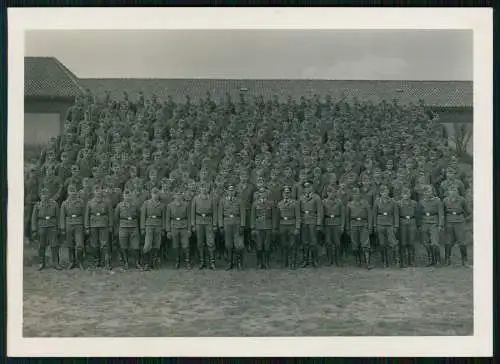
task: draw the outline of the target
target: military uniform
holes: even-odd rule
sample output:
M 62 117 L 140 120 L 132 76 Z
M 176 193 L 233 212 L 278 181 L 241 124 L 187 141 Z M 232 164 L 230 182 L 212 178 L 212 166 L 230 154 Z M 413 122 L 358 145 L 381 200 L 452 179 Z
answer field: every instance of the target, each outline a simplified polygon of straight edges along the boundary
M 318 233 L 321 229 L 323 220 L 323 207 L 322 202 L 319 196 L 313 193 L 310 194 L 304 193 L 300 199 L 301 221 L 302 226 L 301 229 L 301 236 L 304 252 L 304 257 L 302 267 L 305 267 L 309 265 L 317 266 L 318 252 Z
M 140 206 L 134 198 L 128 196 L 115 207 L 114 216 L 116 225 L 115 230 L 118 234 L 119 244 L 124 256 L 124 260 L 125 268 L 128 268 L 129 262 L 129 258 L 131 258 L 131 262 L 137 269 L 141 269 L 142 267 L 140 263 L 140 245 L 141 239 L 139 227 L 140 223 Z
M 104 199 L 95 197 L 87 203 L 85 215 L 84 226 L 86 231 L 89 236 L 90 245 L 87 251 L 87 255 L 89 258 L 90 267 L 94 268 L 98 265 L 100 252 L 104 252 L 105 259 L 109 258 L 108 253 L 109 255 L 109 235 L 113 228 L 113 212 L 111 207 Z
M 186 268 L 190 270 L 191 266 L 189 244 L 189 240 L 191 236 L 191 218 L 189 202 L 182 197 L 180 198 L 176 198 L 167 206 L 166 213 L 166 229 L 167 233 L 172 240 L 172 248 L 177 251 L 176 264 L 176 268 L 179 269 L 182 256 L 184 252 L 184 260 Z
M 256 190 L 255 186 L 249 182 L 240 182 L 237 187 L 238 191 L 238 195 L 244 205 L 245 211 L 245 216 L 246 218 L 244 230 L 244 243 L 248 251 L 252 250 L 251 249 L 250 220 L 251 214 L 251 208 L 253 201 L 253 197 Z
M 243 236 L 243 232 L 246 220 L 246 211 L 244 203 L 241 199 L 234 196 L 227 195 L 220 200 L 218 207 L 218 226 L 223 232 L 226 249 L 229 254 L 229 264 L 227 268 L 232 270 L 234 262 L 234 253 L 236 253 L 237 263 L 241 261 L 244 249 Z
M 162 237 L 165 233 L 166 219 L 166 206 L 159 200 L 151 199 L 146 201 L 142 204 L 140 226 L 142 234 L 145 236 L 144 252 L 146 256 L 146 268 L 153 265 L 157 267 L 159 266 L 159 252 L 161 247 Z
M 69 269 L 74 268 L 76 262 L 82 269 L 83 267 L 84 237 L 84 225 L 85 203 L 76 193 L 76 188 L 73 195 L 71 195 L 62 203 L 60 213 L 60 228 L 62 235 L 66 237 L 66 243 L 68 247 L 70 264 Z
M 198 250 L 200 258 L 200 270 L 206 266 L 205 257 L 205 245 L 209 254 L 209 265 L 211 269 L 215 269 L 215 247 L 214 232 L 217 228 L 217 206 L 216 202 L 212 196 L 199 194 L 192 200 L 191 211 L 191 221 L 195 234 L 196 232 Z
M 296 266 L 298 237 L 301 225 L 300 206 L 299 201 L 286 197 L 278 203 L 277 207 L 279 227 L 279 233 L 281 241 L 281 246 L 283 250 L 283 262 L 285 267 L 288 266 L 295 270 Z
M 399 215 L 400 237 L 402 249 L 407 258 L 408 265 L 413 266 L 415 265 L 415 244 L 417 237 L 417 222 L 419 218 L 418 213 L 418 203 L 410 198 L 406 199 L 402 198 L 398 203 Z
M 430 256 L 430 265 L 436 265 L 440 259 L 440 247 L 439 243 L 440 231 L 443 227 L 444 223 L 444 216 L 443 205 L 441 201 L 438 197 L 431 197 L 429 198 L 424 198 L 419 203 L 420 217 L 421 215 L 420 227 L 422 242 L 428 251 Z
M 276 211 L 274 201 L 269 198 L 269 191 L 259 192 L 259 198 L 253 202 L 251 212 L 251 218 L 250 220 L 252 233 L 256 242 L 257 260 L 258 266 L 263 269 L 270 268 L 270 254 L 272 235 L 275 231 Z
M 360 264 L 363 258 L 368 268 L 371 268 L 370 261 L 370 244 L 369 235 L 372 230 L 373 223 L 372 216 L 372 212 L 370 207 L 366 201 L 361 199 L 354 199 L 347 204 L 346 215 L 346 226 L 350 236 L 353 250 L 358 258 Z
M 322 201 L 324 217 L 323 226 L 325 237 L 325 241 L 327 249 L 328 260 L 331 266 L 334 262 L 339 267 L 341 236 L 345 228 L 345 206 L 340 198 L 332 196 L 330 196 Z
M 399 263 L 398 260 L 398 242 L 394 231 L 399 228 L 399 213 L 397 205 L 394 200 L 388 197 L 378 197 L 375 201 L 373 209 L 373 215 L 379 244 L 382 250 L 383 258 L 386 268 L 393 262 Z
M 59 251 L 58 228 L 59 216 L 60 212 L 58 204 L 54 200 L 49 198 L 49 191 L 46 189 L 42 189 L 41 194 L 46 196 L 41 201 L 36 203 L 34 206 L 31 219 L 31 226 L 32 236 L 38 238 L 39 248 L 38 246 L 39 267 L 39 271 L 45 267 L 45 252 L 48 244 L 51 248 L 52 258 L 53 264 L 55 269 L 60 269 L 59 264 Z
M 454 244 L 459 244 L 460 249 L 462 264 L 464 267 L 467 263 L 467 243 L 464 238 L 465 236 L 465 225 L 466 219 L 470 214 L 468 206 L 464 197 L 461 196 L 457 195 L 447 197 L 443 200 L 444 212 L 445 228 L 447 240 L 445 247 L 445 261 L 447 265 L 450 265 L 452 248 Z

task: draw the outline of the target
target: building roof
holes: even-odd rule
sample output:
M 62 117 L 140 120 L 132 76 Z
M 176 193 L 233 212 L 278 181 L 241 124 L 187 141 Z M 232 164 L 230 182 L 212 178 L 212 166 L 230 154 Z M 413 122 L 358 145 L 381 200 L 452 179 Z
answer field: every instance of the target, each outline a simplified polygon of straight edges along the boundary
M 213 98 L 217 100 L 228 91 L 233 97 L 237 97 L 241 89 L 245 89 L 246 95 L 261 94 L 265 97 L 269 97 L 275 94 L 284 99 L 289 94 L 297 99 L 301 96 L 323 95 L 330 94 L 334 100 L 345 95 L 348 99 L 356 95 L 359 99 L 377 102 L 383 100 L 390 100 L 396 97 L 401 104 L 415 103 L 422 99 L 427 105 L 437 107 L 473 107 L 473 81 L 372 81 L 352 80 L 262 80 L 250 79 L 244 80 L 226 79 L 130 79 L 81 79 L 80 83 L 84 88 L 88 88 L 99 97 L 103 97 L 106 90 L 110 90 L 113 96 L 121 98 L 124 90 L 133 98 L 140 90 L 146 95 L 154 93 L 161 98 L 171 95 L 174 101 L 184 101 L 184 94 L 188 94 L 193 98 L 205 97 L 207 91 L 211 92 Z
M 24 81 L 24 91 L 25 97 L 54 97 L 58 98 L 63 97 L 73 97 L 84 92 L 79 82 L 78 78 L 54 57 L 24 57 L 25 68 Z

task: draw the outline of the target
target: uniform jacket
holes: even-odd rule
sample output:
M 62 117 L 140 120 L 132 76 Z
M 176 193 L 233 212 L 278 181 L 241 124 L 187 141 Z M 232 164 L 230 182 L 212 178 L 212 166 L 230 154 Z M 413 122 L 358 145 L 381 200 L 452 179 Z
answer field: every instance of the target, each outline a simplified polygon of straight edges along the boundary
M 142 204 L 140 215 L 140 228 L 144 229 L 147 227 L 156 227 L 164 229 L 167 223 L 166 218 L 166 206 L 161 200 L 155 201 L 153 199 L 149 199 Z
M 61 230 L 65 230 L 67 225 L 82 225 L 83 227 L 84 221 L 85 207 L 85 203 L 82 198 L 77 197 L 75 198 L 69 198 L 62 203 L 60 211 L 60 226 Z
M 217 226 L 217 204 L 215 200 L 212 196 L 208 195 L 204 198 L 200 195 L 198 195 L 193 198 L 191 205 L 191 221 L 192 225 L 208 225 Z
M 41 201 L 37 202 L 34 206 L 32 214 L 32 227 L 31 225 L 32 231 L 37 232 L 41 228 L 56 227 L 58 226 L 60 210 L 58 204 L 53 199 L 49 199 L 45 202 Z
M 113 211 L 111 206 L 103 198 L 102 201 L 99 201 L 94 198 L 87 203 L 84 222 L 85 229 L 94 228 L 107 228 L 112 229 L 113 225 Z
M 380 197 L 375 200 L 373 208 L 373 213 L 374 221 L 377 226 L 390 226 L 399 227 L 399 215 L 398 206 L 396 202 L 392 199 L 388 198 L 384 200 Z
M 301 224 L 300 204 L 299 201 L 292 199 L 283 199 L 277 204 L 277 209 L 279 224 L 286 226 L 291 225 L 298 229 L 300 228 Z
M 312 193 L 308 198 L 305 194 L 299 199 L 300 203 L 301 217 L 302 223 L 308 225 L 314 225 L 321 226 L 323 218 L 323 206 L 320 197 L 316 194 Z

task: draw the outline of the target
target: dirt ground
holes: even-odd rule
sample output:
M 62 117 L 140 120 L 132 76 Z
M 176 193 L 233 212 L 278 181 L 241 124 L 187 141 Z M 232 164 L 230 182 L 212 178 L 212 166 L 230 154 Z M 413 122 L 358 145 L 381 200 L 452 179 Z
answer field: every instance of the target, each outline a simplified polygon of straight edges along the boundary
M 275 269 L 264 271 L 249 268 L 243 272 L 208 271 L 163 269 L 159 271 L 141 272 L 133 270 L 122 272 L 117 269 L 111 272 L 100 270 L 94 272 L 75 270 L 60 272 L 50 269 L 38 273 L 33 265 L 24 269 L 24 337 L 135 337 L 210 336 L 334 336 L 378 335 L 382 336 L 443 335 L 471 335 L 473 331 L 473 272 L 456 264 L 449 267 L 435 268 L 377 268 L 371 271 L 354 267 L 289 270 Z

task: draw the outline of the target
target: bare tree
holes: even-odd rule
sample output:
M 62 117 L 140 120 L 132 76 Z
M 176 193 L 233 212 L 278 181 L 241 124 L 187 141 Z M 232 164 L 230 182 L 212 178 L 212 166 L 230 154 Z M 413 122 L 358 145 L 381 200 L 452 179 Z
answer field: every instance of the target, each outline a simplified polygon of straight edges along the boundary
M 467 154 L 467 148 L 472 137 L 473 133 L 472 123 L 454 123 L 454 134 L 452 140 L 456 148 L 457 155 L 460 156 Z

